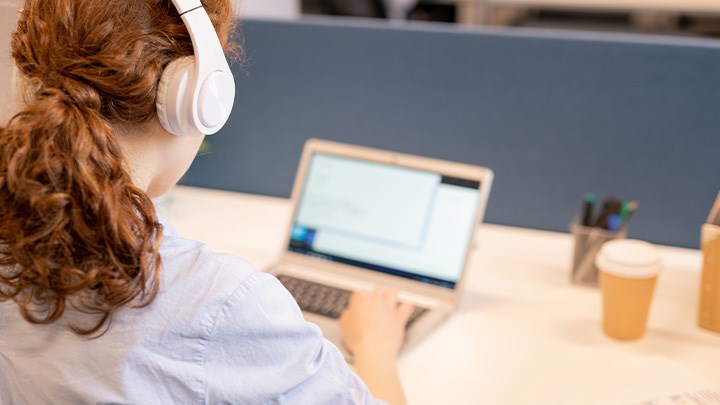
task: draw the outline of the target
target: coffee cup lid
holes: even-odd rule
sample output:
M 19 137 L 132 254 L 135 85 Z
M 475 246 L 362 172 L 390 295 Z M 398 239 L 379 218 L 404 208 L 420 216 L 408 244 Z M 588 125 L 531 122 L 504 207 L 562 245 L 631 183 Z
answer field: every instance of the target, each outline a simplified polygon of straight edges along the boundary
M 621 277 L 634 278 L 648 278 L 656 276 L 662 269 L 661 258 L 654 245 L 644 241 L 629 239 L 616 239 L 605 243 L 601 248 L 596 258 L 596 265 L 600 271 L 616 275 Z

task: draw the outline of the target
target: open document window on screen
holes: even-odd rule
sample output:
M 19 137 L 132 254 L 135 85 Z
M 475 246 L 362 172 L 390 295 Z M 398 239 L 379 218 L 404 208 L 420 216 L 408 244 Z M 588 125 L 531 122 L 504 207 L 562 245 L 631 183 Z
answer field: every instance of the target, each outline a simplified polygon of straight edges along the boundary
M 479 181 L 449 177 L 432 172 L 316 153 L 312 157 L 293 227 L 289 247 L 293 251 L 454 289 L 461 272 L 471 233 L 474 229 L 473 223 L 479 196 Z

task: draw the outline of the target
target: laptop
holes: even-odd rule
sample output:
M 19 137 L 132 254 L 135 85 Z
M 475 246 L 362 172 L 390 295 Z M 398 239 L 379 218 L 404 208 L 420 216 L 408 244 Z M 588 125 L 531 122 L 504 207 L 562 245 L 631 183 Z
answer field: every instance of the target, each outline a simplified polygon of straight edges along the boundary
M 481 224 L 494 173 L 488 168 L 315 139 L 310 139 L 304 146 L 292 193 L 293 211 L 287 233 L 285 248 L 278 262 L 269 269 L 289 290 L 300 306 L 307 321 L 318 324 L 326 338 L 337 345 L 347 358 L 352 359 L 342 344 L 338 321 L 350 293 L 359 289 L 370 289 L 377 285 L 397 287 L 399 300 L 414 304 L 416 309 L 407 327 L 405 347 L 416 342 L 445 318 L 457 307 L 477 227 Z

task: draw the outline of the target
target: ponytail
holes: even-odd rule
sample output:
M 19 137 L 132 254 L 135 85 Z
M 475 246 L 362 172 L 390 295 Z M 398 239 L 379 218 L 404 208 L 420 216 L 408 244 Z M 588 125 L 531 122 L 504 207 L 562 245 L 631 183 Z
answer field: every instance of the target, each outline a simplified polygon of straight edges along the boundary
M 137 306 L 147 306 L 158 292 L 160 259 L 158 248 L 162 228 L 157 219 L 152 201 L 132 183 L 109 125 L 100 115 L 100 97 L 91 87 L 65 80 L 61 86 L 41 89 L 27 105 L 0 132 L 0 263 L 0 301 L 10 299 L 16 300 L 24 318 L 33 323 L 42 324 L 52 323 L 61 317 L 70 299 L 73 306 L 96 317 L 92 325 L 70 325 L 75 332 L 82 335 L 96 334 L 108 325 L 115 308 L 132 302 Z

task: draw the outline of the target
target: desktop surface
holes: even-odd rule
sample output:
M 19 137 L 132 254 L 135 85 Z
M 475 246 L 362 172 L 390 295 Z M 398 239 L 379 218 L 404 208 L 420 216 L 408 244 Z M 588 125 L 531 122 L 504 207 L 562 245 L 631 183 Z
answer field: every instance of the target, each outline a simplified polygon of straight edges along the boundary
M 698 250 L 660 246 L 665 268 L 659 278 L 650 314 L 646 336 L 637 341 L 621 342 L 605 336 L 601 329 L 601 305 L 599 289 L 569 283 L 572 241 L 569 234 L 484 224 L 480 229 L 479 242 L 471 255 L 471 267 L 460 304 L 456 312 L 423 340 L 403 352 L 399 360 L 400 375 L 410 404 L 558 404 L 627 403 L 711 386 L 720 372 L 720 334 L 700 329 L 696 321 L 700 276 L 701 255 Z M 282 251 L 292 208 L 288 199 L 188 187 L 177 187 L 158 203 L 160 212 L 185 236 L 203 241 L 216 250 L 241 255 L 261 270 L 271 265 Z

